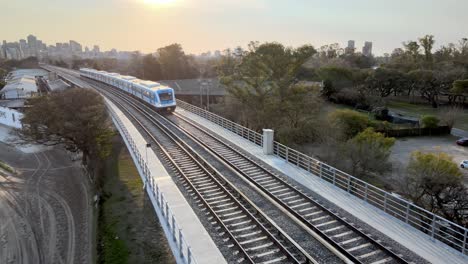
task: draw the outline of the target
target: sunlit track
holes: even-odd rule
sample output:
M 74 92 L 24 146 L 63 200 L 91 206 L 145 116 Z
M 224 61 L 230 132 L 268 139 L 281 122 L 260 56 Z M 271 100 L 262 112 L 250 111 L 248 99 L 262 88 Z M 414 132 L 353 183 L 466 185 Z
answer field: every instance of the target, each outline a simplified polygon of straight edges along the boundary
M 142 107 L 141 103 L 116 90 L 96 83 L 102 92 L 132 118 L 152 139 L 158 145 L 158 150 L 174 171 L 189 193 L 206 214 L 211 224 L 215 225 L 218 234 L 224 238 L 225 246 L 232 249 L 233 257 L 236 262 L 256 263 L 318 263 L 301 249 L 270 221 L 265 216 L 252 202 L 239 191 L 185 143 L 154 117 L 158 113 L 152 113 Z M 135 112 L 147 121 L 151 123 L 151 127 L 142 123 L 140 118 L 136 117 Z

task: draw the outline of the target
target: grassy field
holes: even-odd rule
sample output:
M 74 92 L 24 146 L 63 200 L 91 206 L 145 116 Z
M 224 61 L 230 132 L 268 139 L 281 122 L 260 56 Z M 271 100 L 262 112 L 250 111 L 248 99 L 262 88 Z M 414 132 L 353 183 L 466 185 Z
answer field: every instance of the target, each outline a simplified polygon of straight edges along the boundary
M 111 157 L 109 157 L 106 163 L 106 180 L 105 178 L 103 201 L 101 205 L 99 227 L 100 249 L 98 253 L 99 257 L 99 263 L 108 264 L 147 263 L 175 263 L 166 239 L 150 201 L 143 189 L 143 184 L 130 156 L 126 149 L 120 141 L 114 143 L 114 148 Z
M 422 115 L 438 115 L 441 111 L 445 111 L 443 107 L 435 109 L 430 106 L 431 105 L 412 104 L 405 102 L 389 101 L 387 105 L 389 109 L 395 112 L 410 116 L 419 118 Z M 461 116 L 455 127 L 461 129 L 468 131 L 468 111 L 465 110 Z

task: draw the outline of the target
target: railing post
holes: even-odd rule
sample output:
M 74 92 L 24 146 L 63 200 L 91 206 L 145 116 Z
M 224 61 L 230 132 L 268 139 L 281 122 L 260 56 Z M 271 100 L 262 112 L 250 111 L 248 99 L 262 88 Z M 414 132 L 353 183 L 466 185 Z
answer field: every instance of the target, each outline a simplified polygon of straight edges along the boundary
M 463 242 L 462 253 L 464 254 L 466 250 L 466 245 L 468 237 L 467 234 L 468 236 L 468 229 L 465 229 L 463 238 Z
M 435 234 L 435 228 L 436 220 L 435 222 L 436 218 L 436 216 L 434 213 L 432 219 L 431 237 L 434 238 Z
M 187 250 L 187 263 L 190 264 L 191 262 L 192 252 L 191 254 L 191 249 L 188 245 Z
M 323 166 L 321 162 L 319 162 L 319 177 L 322 178 L 323 170 Z
M 347 192 L 350 193 L 351 189 L 351 178 L 350 176 L 346 177 L 348 178 L 347 181 Z M 334 170 L 334 179 L 336 176 L 336 174 Z
M 405 219 L 405 223 L 408 223 L 409 221 L 410 205 L 411 204 L 407 202 L 406 211 Z
M 183 259 L 183 239 L 181 230 L 180 228 L 178 229 L 179 233 L 179 249 L 180 255 Z
M 386 212 L 387 204 L 387 194 L 385 191 L 384 196 L 384 212 Z
M 175 218 L 173 214 L 172 215 L 172 235 L 175 243 L 177 241 L 176 236 L 175 220 Z
M 169 210 L 168 203 L 166 200 L 165 204 L 166 214 L 166 218 L 165 216 L 168 225 L 170 225 L 169 220 Z
M 368 185 L 369 184 L 365 183 L 365 190 L 364 199 L 367 203 L 368 195 Z

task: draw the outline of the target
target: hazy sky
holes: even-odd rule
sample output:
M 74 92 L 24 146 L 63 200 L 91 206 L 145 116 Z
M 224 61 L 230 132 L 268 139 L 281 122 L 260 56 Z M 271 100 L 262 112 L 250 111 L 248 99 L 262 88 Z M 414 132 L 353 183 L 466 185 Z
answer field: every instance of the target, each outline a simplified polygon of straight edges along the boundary
M 325 44 L 337 42 L 345 46 L 348 39 L 354 39 L 359 49 L 366 40 L 374 42 L 374 53 L 390 52 L 404 41 L 416 38 L 426 34 L 433 34 L 436 38 L 436 46 L 450 42 L 456 42 L 463 37 L 468 37 L 468 1 L 463 0 L 291 0 L 0 0 L 0 40 L 15 41 L 31 33 L 50 45 L 72 39 L 88 46 L 99 44 L 101 49 L 136 50 L 151 52 L 162 46 L 177 42 L 182 44 L 187 53 L 193 53 L 246 45 L 250 40 L 267 41 L 275 41 L 294 46 L 309 43 L 317 47 Z

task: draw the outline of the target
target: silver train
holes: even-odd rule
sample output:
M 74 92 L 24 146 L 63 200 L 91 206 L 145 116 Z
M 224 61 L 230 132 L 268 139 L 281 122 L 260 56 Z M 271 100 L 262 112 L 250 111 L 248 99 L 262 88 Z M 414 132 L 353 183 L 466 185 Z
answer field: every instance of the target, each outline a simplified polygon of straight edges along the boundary
M 174 90 L 167 86 L 162 85 L 159 83 L 151 81 L 137 79 L 137 77 L 121 75 L 117 73 L 111 73 L 87 68 L 80 69 L 81 76 L 96 80 L 118 88 L 144 101 L 153 106 L 158 110 L 162 112 L 173 112 L 176 107 L 176 102 Z

